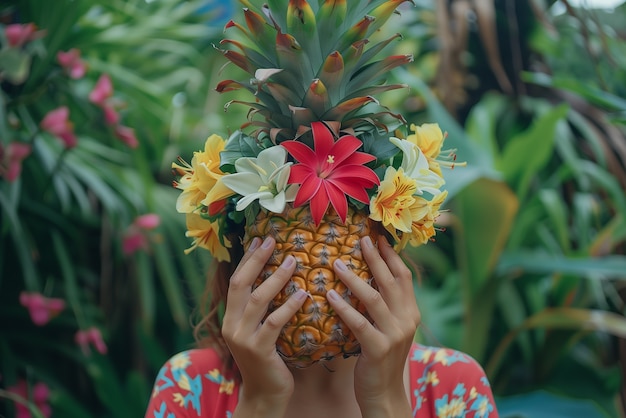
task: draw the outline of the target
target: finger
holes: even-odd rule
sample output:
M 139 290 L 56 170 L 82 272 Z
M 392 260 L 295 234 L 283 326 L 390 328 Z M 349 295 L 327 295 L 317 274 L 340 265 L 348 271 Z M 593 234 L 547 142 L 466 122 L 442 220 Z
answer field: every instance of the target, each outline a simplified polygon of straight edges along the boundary
M 265 315 L 272 300 L 283 288 L 288 281 L 292 278 L 296 267 L 296 262 L 294 257 L 290 255 L 285 258 L 283 262 L 276 271 L 252 292 L 249 297 L 249 300 L 243 314 L 242 321 L 256 329 Z
M 355 297 L 361 301 L 365 306 L 369 314 L 380 329 L 384 329 L 392 325 L 393 319 L 389 307 L 381 294 L 375 289 L 351 271 L 348 268 L 340 259 L 337 259 L 334 264 L 335 273 L 340 280 L 345 284 Z
M 326 295 L 329 303 L 333 309 L 346 325 L 353 333 L 362 346 L 372 345 L 372 342 L 378 334 L 378 332 L 370 321 L 347 302 L 333 289 L 330 289 Z
M 235 323 L 239 321 L 247 304 L 252 290 L 252 286 L 262 270 L 265 264 L 269 259 L 273 253 L 275 242 L 273 238 L 269 237 L 263 241 L 260 247 L 249 249 L 245 261 L 242 259 L 237 269 L 230 278 L 227 297 L 226 310 L 224 320 L 224 325 L 231 325 L 229 321 L 232 319 Z
M 258 341 L 260 345 L 265 342 L 275 344 L 283 328 L 302 306 L 308 295 L 303 289 L 300 289 L 288 298 L 286 302 L 269 315 L 267 317 L 258 332 Z
M 413 277 L 412 273 L 400 256 L 393 248 L 385 237 L 381 237 L 379 240 L 379 251 L 382 258 L 385 262 L 389 270 L 403 289 L 408 285 L 412 289 L 413 284 L 412 281 Z
M 257 237 L 255 237 L 250 243 L 250 244 L 236 268 L 234 273 L 237 273 L 243 265 L 244 265 L 254 252 L 261 244 L 261 238 Z
M 395 278 L 377 248 L 373 244 L 372 239 L 368 236 L 366 236 L 361 239 L 361 248 L 366 262 L 375 280 L 383 292 L 387 289 L 395 286 L 396 282 Z M 382 236 L 379 240 L 385 240 Z

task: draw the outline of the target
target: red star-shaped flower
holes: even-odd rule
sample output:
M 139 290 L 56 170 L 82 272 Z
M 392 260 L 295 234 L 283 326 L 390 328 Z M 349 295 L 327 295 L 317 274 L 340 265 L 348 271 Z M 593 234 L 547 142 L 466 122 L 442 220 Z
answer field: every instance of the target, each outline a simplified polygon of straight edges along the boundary
M 380 184 L 380 180 L 374 171 L 364 165 L 376 158 L 372 155 L 356 151 L 362 146 L 362 142 L 356 137 L 349 135 L 342 136 L 335 142 L 332 132 L 321 122 L 312 122 L 314 150 L 303 143 L 295 140 L 285 141 L 281 143 L 295 159 L 297 163 L 292 166 L 288 183 L 301 185 L 295 197 L 294 206 L 298 207 L 308 202 L 310 206 L 312 217 L 315 224 L 319 225 L 330 203 L 344 223 L 347 215 L 347 195 L 365 204 L 369 203 L 369 197 L 366 189 Z

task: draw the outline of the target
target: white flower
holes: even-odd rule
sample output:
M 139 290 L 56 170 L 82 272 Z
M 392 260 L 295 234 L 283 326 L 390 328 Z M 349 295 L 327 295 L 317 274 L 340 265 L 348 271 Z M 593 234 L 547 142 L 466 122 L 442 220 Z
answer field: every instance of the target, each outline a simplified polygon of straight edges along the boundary
M 238 159 L 235 163 L 236 173 L 229 174 L 222 177 L 223 183 L 229 188 L 242 196 L 236 206 L 236 210 L 243 211 L 249 204 L 258 199 L 261 206 L 269 211 L 277 213 L 283 212 L 287 202 L 294 202 L 297 186 L 287 184 L 290 172 L 291 162 L 286 163 L 287 152 L 282 146 L 273 146 L 260 152 L 256 158 L 246 157 Z
M 429 168 L 429 163 L 427 158 L 417 145 L 409 141 L 393 137 L 388 139 L 395 145 L 403 151 L 403 157 L 401 167 L 406 175 L 416 180 L 417 184 L 417 189 L 416 194 L 421 194 L 425 191 L 434 195 L 441 193 L 440 189 L 445 183 L 443 178 Z

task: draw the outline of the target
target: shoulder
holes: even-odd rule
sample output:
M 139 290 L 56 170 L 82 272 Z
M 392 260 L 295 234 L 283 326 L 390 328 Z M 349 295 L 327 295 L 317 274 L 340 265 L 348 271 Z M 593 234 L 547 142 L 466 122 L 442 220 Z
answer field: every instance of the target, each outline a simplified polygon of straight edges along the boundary
M 435 416 L 458 416 L 452 412 L 465 412 L 467 417 L 498 417 L 490 384 L 481 365 L 473 358 L 467 354 L 454 349 L 424 346 L 419 344 L 413 344 L 409 358 L 412 396 L 416 409 L 426 409 Z
M 210 409 L 226 407 L 230 404 L 229 398 L 236 399 L 236 385 L 233 371 L 226 369 L 218 352 L 211 348 L 205 348 L 184 351 L 172 356 L 161 368 L 156 378 L 145 418 L 157 418 L 213 416 Z

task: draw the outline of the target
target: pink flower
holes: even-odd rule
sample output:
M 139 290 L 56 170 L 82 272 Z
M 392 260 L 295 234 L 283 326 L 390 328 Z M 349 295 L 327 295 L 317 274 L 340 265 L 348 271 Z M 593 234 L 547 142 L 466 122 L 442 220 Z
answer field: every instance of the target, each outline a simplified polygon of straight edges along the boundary
M 22 379 L 14 386 L 7 388 L 8 391 L 25 399 L 34 403 L 35 405 L 40 411 L 44 417 L 49 418 L 52 414 L 51 407 L 47 402 L 50 395 L 49 387 L 44 382 L 38 382 L 33 386 L 31 395 L 29 393 L 28 386 L 25 380 Z M 27 407 L 21 403 L 15 402 L 16 418 L 31 418 L 32 415 Z
M 99 78 L 89 96 L 89 100 L 93 103 L 100 106 L 104 106 L 106 102 L 113 94 L 113 86 L 110 77 L 106 74 L 102 74 Z
M 80 58 L 80 52 L 77 48 L 73 48 L 66 52 L 60 50 L 57 54 L 57 61 L 64 69 L 68 71 L 71 78 L 76 79 L 82 78 L 86 72 L 86 64 Z
M 122 244 L 122 250 L 124 254 L 128 256 L 133 254 L 140 249 L 147 249 L 148 245 L 148 242 L 145 236 L 142 232 L 137 230 L 133 230 L 124 237 Z
M 135 135 L 134 129 L 120 125 L 115 126 L 115 133 L 117 137 L 125 143 L 131 148 L 136 148 L 138 145 L 138 141 Z
M 69 119 L 69 110 L 66 106 L 62 106 L 47 113 L 41 122 L 40 125 L 42 129 L 60 138 L 68 149 L 76 146 L 77 140 L 73 130 L 73 125 Z
M 102 106 L 104 112 L 105 122 L 109 125 L 117 125 L 119 121 L 119 115 L 115 108 L 111 105 L 107 103 Z
M 18 142 L 12 142 L 5 149 L 0 143 L 0 176 L 2 176 L 9 182 L 15 181 L 20 176 L 22 167 L 22 162 L 31 152 L 31 146 L 27 144 Z
M 126 255 L 130 255 L 141 249 L 148 250 L 149 240 L 146 232 L 155 228 L 160 224 L 160 217 L 156 214 L 151 213 L 139 216 L 138 216 L 128 228 L 125 234 L 122 245 L 123 253 Z
M 48 323 L 53 318 L 65 309 L 65 301 L 57 298 L 47 298 L 39 293 L 31 293 L 23 291 L 20 294 L 19 300 L 21 305 L 27 308 L 29 312 L 32 321 L 35 325 L 42 326 Z
M 91 353 L 90 345 L 93 345 L 97 352 L 103 355 L 107 353 L 108 349 L 104 341 L 101 333 L 99 329 L 95 327 L 90 328 L 85 330 L 80 330 L 76 332 L 75 337 L 75 341 L 79 346 L 85 355 L 89 356 Z
M 158 214 L 151 213 L 145 214 L 137 217 L 133 224 L 142 229 L 149 230 L 156 228 L 160 223 L 160 218 Z
M 37 38 L 37 26 L 33 23 L 29 23 L 25 24 L 10 24 L 5 27 L 5 35 L 10 46 L 15 47 L 20 47 L 26 43 L 33 40 Z
M 309 202 L 312 218 L 318 226 L 330 203 L 344 223 L 347 215 L 347 195 L 363 203 L 369 203 L 369 197 L 366 189 L 380 184 L 380 180 L 374 171 L 364 165 L 376 158 L 372 155 L 356 151 L 362 146 L 362 142 L 356 137 L 349 135 L 342 136 L 335 142 L 332 132 L 321 122 L 313 122 L 311 125 L 313 134 L 314 150 L 303 143 L 295 140 L 285 141 L 280 144 L 299 162 L 292 166 L 288 183 L 301 185 L 295 197 L 294 208 Z

